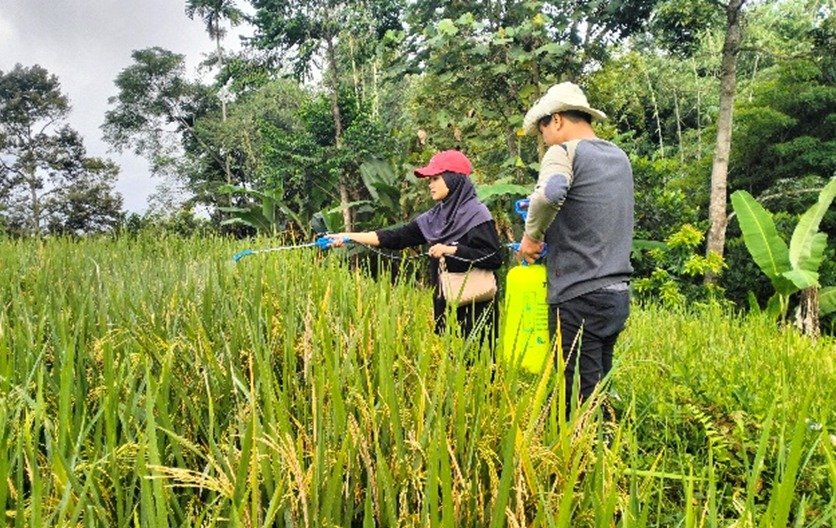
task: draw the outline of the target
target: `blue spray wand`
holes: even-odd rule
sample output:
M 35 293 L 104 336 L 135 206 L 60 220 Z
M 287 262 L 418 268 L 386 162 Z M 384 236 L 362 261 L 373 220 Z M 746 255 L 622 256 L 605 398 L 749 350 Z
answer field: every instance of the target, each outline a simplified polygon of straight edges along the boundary
M 303 244 L 282 246 L 255 250 L 251 249 L 246 249 L 234 254 L 232 258 L 236 262 L 238 262 L 245 257 L 252 255 L 263 253 L 296 249 L 312 247 L 316 247 L 322 250 L 330 249 L 334 243 L 335 237 L 327 235 L 323 235 L 312 242 Z M 348 242 L 350 241 L 348 237 L 343 237 L 343 242 Z

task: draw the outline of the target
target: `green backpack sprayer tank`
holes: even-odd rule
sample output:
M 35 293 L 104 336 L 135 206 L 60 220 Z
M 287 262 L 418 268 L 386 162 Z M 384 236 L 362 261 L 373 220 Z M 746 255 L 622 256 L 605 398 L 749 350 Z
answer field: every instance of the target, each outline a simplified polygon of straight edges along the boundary
M 505 289 L 504 319 L 502 359 L 512 365 L 518 365 L 532 373 L 540 373 L 551 351 L 548 324 L 547 285 L 547 269 L 543 263 L 547 249 L 535 264 L 529 264 L 523 260 L 520 264 L 514 267 L 507 273 Z M 516 201 L 515 210 L 525 220 L 527 216 L 528 199 Z M 519 249 L 519 244 L 515 244 L 514 250 Z

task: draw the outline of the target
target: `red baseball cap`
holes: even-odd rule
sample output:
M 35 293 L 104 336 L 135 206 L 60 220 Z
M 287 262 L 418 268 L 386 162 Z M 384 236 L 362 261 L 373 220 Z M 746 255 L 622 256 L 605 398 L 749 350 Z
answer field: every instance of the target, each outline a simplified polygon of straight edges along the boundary
M 447 172 L 453 172 L 469 176 L 472 172 L 472 164 L 466 156 L 457 150 L 447 150 L 438 153 L 433 156 L 427 166 L 415 169 L 414 174 L 419 177 L 428 177 L 438 175 Z

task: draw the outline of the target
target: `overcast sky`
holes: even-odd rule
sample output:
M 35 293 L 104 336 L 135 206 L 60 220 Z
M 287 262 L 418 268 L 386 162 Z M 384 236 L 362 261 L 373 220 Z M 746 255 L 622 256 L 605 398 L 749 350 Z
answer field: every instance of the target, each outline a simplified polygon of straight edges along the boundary
M 131 52 L 136 49 L 159 46 L 186 56 L 190 76 L 197 77 L 197 65 L 214 47 L 200 20 L 190 20 L 185 14 L 185 0 L 0 0 L 0 71 L 9 71 L 17 63 L 27 66 L 38 64 L 57 76 L 72 105 L 69 124 L 83 135 L 89 156 L 110 158 L 122 167 L 117 189 L 124 197 L 126 211 L 144 212 L 148 196 L 158 183 L 150 177 L 147 162 L 129 153 L 108 152 L 108 145 L 102 141 L 100 128 L 107 108 L 107 98 L 116 94 L 113 82 L 119 72 L 131 64 Z M 228 36 L 224 46 L 237 47 L 238 37 Z

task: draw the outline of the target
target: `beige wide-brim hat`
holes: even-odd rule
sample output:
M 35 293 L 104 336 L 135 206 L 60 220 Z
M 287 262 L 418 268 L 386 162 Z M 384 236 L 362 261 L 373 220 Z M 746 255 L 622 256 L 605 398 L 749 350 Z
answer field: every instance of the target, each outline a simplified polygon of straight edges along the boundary
M 607 115 L 597 109 L 591 108 L 584 93 L 576 84 L 569 82 L 564 82 L 552 86 L 532 107 L 526 114 L 523 123 L 523 130 L 530 135 L 536 135 L 538 131 L 538 123 L 541 118 L 563 111 L 574 110 L 584 112 L 592 116 L 593 121 L 602 121 L 607 119 Z

